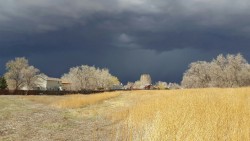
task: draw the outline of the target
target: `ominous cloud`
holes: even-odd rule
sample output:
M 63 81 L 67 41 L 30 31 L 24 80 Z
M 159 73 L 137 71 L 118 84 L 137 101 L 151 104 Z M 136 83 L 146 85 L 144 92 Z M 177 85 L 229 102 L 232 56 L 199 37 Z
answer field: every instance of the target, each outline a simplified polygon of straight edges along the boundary
M 191 61 L 211 59 L 220 53 L 236 53 L 241 52 L 250 61 L 249 51 L 250 35 L 250 1 L 246 0 L 239 0 L 237 1 L 229 0 L 144 0 L 40 0 L 0 0 L 0 63 L 1 67 L 0 72 L 4 73 L 4 65 L 8 59 L 12 59 L 17 56 L 26 56 L 36 66 L 44 72 L 50 75 L 59 77 L 71 67 L 77 65 L 84 64 L 95 65 L 101 67 L 108 67 L 115 74 L 124 81 L 133 81 L 139 77 L 140 73 L 150 73 L 154 80 L 176 81 L 180 81 L 183 72 Z

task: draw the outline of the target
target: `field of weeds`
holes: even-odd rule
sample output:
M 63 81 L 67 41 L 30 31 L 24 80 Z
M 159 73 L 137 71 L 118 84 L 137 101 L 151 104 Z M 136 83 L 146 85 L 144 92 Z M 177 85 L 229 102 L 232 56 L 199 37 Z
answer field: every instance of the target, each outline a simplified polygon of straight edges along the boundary
M 234 140 L 246 141 L 250 140 L 250 88 L 220 89 L 212 88 L 210 89 L 169 90 L 131 91 L 124 91 L 90 95 L 49 96 L 1 96 L 0 101 L 0 127 L 0 140 L 83 140 L 147 140 L 151 141 L 170 140 L 182 141 L 183 140 Z M 38 123 L 35 119 L 44 121 L 48 121 Z M 29 123 L 27 128 L 25 122 Z

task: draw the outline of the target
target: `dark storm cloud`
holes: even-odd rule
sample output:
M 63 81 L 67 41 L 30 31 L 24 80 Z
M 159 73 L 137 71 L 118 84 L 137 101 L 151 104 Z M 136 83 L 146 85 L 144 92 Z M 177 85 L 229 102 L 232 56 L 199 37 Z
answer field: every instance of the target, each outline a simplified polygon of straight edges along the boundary
M 109 68 L 116 74 L 125 80 L 135 79 L 141 73 L 151 73 L 157 79 L 180 80 L 182 72 L 186 69 L 189 62 L 201 59 L 211 59 L 220 53 L 233 53 L 242 52 L 245 56 L 250 50 L 249 46 L 250 42 L 250 2 L 246 0 L 240 0 L 236 1 L 230 0 L 145 0 L 41 0 L 0 0 L 0 46 L 1 66 L 9 59 L 18 56 L 26 56 L 35 64 L 46 73 L 58 76 L 65 72 L 71 67 L 75 65 L 86 64 Z M 61 71 L 50 71 L 50 65 L 56 66 Z M 166 67 L 156 64 L 168 64 Z M 175 63 L 171 62 L 175 59 Z
M 1 42 L 8 44 L 11 42 L 16 46 L 33 37 L 37 38 L 42 34 L 46 35 L 52 33 L 64 32 L 64 30 L 68 30 L 82 31 L 82 39 L 86 38 L 90 38 L 91 34 L 104 33 L 110 36 L 109 40 L 113 39 L 114 45 L 119 41 L 119 36 L 123 35 L 130 36 L 134 36 L 133 45 L 140 46 L 146 48 L 158 50 L 169 50 L 179 48 L 196 47 L 201 48 L 202 45 L 205 48 L 210 45 L 215 46 L 209 41 L 215 39 L 219 46 L 227 45 L 225 40 L 237 43 L 248 42 L 250 27 L 249 25 L 250 21 L 248 17 L 250 8 L 248 6 L 250 2 L 243 0 L 238 1 L 224 0 L 214 1 L 216 0 L 191 0 L 187 1 L 181 0 L 158 0 L 154 1 L 144 0 L 108 0 L 104 1 L 98 0 L 56 0 L 52 2 L 48 0 L 39 0 L 35 1 L 29 0 L 18 0 L 6 1 L 0 0 L 0 30 L 2 38 Z M 87 27 L 90 31 L 84 31 Z M 75 35 L 80 35 L 77 31 Z M 93 40 L 88 41 L 93 43 Z M 235 44 L 229 44 L 233 46 Z

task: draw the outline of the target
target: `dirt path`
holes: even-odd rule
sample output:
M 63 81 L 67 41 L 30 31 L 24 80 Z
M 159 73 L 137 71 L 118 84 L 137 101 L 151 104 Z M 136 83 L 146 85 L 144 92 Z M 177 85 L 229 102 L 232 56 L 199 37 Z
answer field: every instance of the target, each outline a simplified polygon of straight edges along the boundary
M 72 114 L 73 110 L 56 109 L 47 105 L 39 104 L 29 101 L 25 99 L 21 99 L 16 96 L 0 96 L 0 140 L 7 141 L 50 141 L 54 140 L 59 141 L 68 141 L 75 140 L 73 141 L 96 140 L 108 140 L 116 138 L 114 133 L 115 127 L 113 121 L 105 119 L 97 114 L 93 116 L 94 115 L 83 116 L 77 117 Z M 98 107 L 88 107 L 78 110 L 78 114 L 79 112 L 85 113 L 94 109 L 99 109 L 99 112 L 105 112 L 104 109 L 100 109 L 100 107 L 105 106 L 111 106 L 105 102 Z
M 123 120 L 126 116 L 122 115 L 118 115 L 134 104 L 133 100 L 133 95 L 128 92 L 127 93 L 121 94 L 117 97 L 99 103 L 76 109 L 61 109 L 55 108 L 50 105 L 33 102 L 24 97 L 16 96 L 0 96 L 0 141 L 69 141 L 81 141 L 88 140 L 92 141 L 99 140 L 97 141 L 123 140 L 127 137 L 122 137 L 115 132 L 122 129 L 124 125 Z

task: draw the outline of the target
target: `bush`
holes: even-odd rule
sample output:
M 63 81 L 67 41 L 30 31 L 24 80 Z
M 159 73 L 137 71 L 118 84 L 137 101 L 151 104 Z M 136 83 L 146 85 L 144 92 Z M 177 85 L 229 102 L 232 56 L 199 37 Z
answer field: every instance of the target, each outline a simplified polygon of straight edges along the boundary
M 3 90 L 7 89 L 8 86 L 5 78 L 4 77 L 0 77 L 0 89 Z

